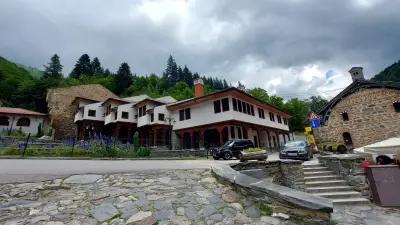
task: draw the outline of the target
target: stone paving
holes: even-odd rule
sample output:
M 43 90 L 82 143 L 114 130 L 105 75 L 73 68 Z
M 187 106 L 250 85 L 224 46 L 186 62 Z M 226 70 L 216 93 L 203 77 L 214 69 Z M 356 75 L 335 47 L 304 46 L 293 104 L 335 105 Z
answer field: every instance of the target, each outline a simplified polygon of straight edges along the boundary
M 250 199 L 236 194 L 231 188 L 216 181 L 209 170 L 194 170 L 146 171 L 131 174 L 93 175 L 74 175 L 67 178 L 35 183 L 9 184 L 0 185 L 0 224 L 36 224 L 59 225 L 100 224 L 150 224 L 166 225 L 171 224 L 181 225 L 230 224 L 293 224 L 291 221 L 269 216 L 263 216 L 256 204 Z
M 278 217 L 265 216 L 252 199 L 237 194 L 228 186 L 218 183 L 208 170 L 202 169 L 195 170 L 178 170 L 144 171 L 128 174 L 95 175 L 97 174 L 75 175 L 66 178 L 43 182 L 0 185 L 0 224 L 40 224 L 51 225 L 108 224 L 166 225 L 170 224 L 183 225 L 204 225 L 214 224 L 221 225 L 252 224 L 256 225 L 267 224 L 277 225 L 296 224 L 298 223 Z M 352 206 L 335 206 L 331 224 L 355 225 L 364 224 L 368 225 L 373 224 L 390 225 L 399 224 L 400 218 L 400 210 L 368 205 Z

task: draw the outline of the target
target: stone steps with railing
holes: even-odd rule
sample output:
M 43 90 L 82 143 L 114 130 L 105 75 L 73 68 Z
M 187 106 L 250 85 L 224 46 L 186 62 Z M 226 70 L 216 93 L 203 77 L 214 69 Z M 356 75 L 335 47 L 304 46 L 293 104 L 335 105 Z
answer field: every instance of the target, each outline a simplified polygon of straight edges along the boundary
M 363 198 L 360 192 L 354 191 L 352 187 L 348 185 L 346 181 L 341 178 L 340 176 L 336 175 L 326 167 L 321 164 L 317 163 L 303 163 L 304 181 L 304 190 L 307 192 L 320 197 L 324 197 L 332 200 L 333 204 L 360 204 L 369 202 L 367 199 Z

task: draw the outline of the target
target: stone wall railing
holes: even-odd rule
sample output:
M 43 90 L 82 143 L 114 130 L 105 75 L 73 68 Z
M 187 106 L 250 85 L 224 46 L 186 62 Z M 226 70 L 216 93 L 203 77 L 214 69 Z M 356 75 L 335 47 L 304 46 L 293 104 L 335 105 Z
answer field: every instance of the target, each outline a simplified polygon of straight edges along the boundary
M 363 173 L 364 168 L 360 165 L 363 160 L 364 162 L 364 157 L 356 154 L 333 154 L 331 155 L 327 155 L 318 157 L 319 162 L 333 171 L 338 175 L 339 175 L 348 182 L 348 184 L 352 186 L 356 191 L 362 192 L 363 196 L 368 194 L 368 186 L 366 182 L 366 177 Z
M 243 163 L 233 164 L 231 167 L 236 170 L 241 172 L 247 175 L 261 179 L 266 179 L 274 183 L 288 187 L 298 190 L 303 190 L 303 186 L 299 185 L 299 181 L 304 181 L 304 176 L 302 166 L 302 161 L 296 160 L 277 160 L 275 161 L 266 161 L 262 162 L 256 161 L 251 161 Z
M 272 213 L 284 213 L 303 221 L 308 221 L 314 224 L 326 224 L 330 219 L 330 214 L 333 210 L 333 204 L 331 200 L 300 191 L 291 188 L 276 184 L 266 179 L 260 179 L 249 176 L 239 171 L 237 171 L 228 165 L 216 165 L 212 167 L 212 171 L 219 180 L 231 184 L 238 192 L 256 199 L 261 204 L 266 205 L 271 208 Z M 246 168 L 249 164 L 244 164 L 242 165 L 236 165 L 236 167 Z M 271 171 L 276 170 L 276 166 L 270 166 Z M 275 161 L 273 164 L 277 164 Z

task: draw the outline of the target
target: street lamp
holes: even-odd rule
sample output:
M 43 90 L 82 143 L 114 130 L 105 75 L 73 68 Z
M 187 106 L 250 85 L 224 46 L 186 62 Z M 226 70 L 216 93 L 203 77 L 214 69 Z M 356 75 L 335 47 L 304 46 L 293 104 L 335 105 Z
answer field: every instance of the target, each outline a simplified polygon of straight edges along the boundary
M 172 150 L 172 125 L 176 123 L 176 120 L 172 117 L 168 117 L 164 119 L 166 120 L 164 121 L 168 122 L 169 126 L 169 150 Z

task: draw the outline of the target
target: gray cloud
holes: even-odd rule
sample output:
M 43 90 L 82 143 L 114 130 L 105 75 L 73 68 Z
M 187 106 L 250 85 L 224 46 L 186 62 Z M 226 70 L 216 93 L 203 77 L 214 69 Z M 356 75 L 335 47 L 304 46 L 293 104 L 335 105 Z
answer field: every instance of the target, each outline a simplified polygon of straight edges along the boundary
M 0 55 L 23 64 L 39 67 L 47 63 L 52 54 L 58 53 L 65 67 L 64 73 L 68 74 L 79 56 L 83 53 L 99 57 L 105 67 L 116 70 L 121 62 L 125 61 L 129 63 L 136 74 L 161 73 L 164 67 L 169 54 L 173 54 L 179 64 L 186 64 L 194 71 L 209 75 L 218 76 L 234 83 L 240 80 L 248 87 L 260 86 L 272 93 L 280 94 L 286 98 L 295 97 L 303 98 L 313 94 L 320 94 L 329 98 L 351 81 L 346 71 L 353 65 L 365 66 L 366 76 L 370 77 L 388 65 L 400 59 L 400 47 L 398 43 L 400 36 L 400 15 L 398 11 L 400 5 L 398 1 L 371 0 L 337 1 L 299 0 L 238 1 L 224 0 L 218 1 L 206 0 L 198 1 L 186 0 L 149 0 L 137 1 L 121 0 L 117 1 L 97 0 L 78 1 L 44 0 L 39 1 L 19 0 L 1 0 L 0 8 Z

